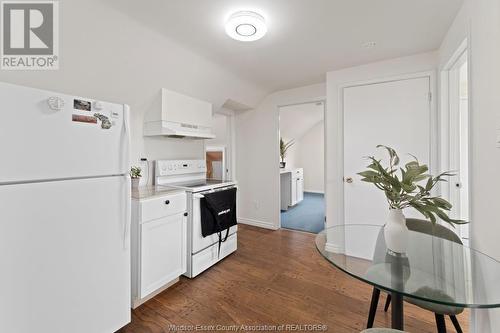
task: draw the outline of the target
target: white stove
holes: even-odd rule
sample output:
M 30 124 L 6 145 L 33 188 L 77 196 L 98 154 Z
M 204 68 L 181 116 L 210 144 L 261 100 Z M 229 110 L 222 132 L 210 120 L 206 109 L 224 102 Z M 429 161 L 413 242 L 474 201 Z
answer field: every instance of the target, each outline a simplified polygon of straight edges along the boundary
M 218 235 L 214 234 L 206 237 L 202 237 L 201 226 L 201 222 L 200 201 L 205 193 L 220 191 L 236 187 L 236 182 L 225 180 L 206 179 L 206 164 L 205 160 L 158 160 L 155 164 L 155 184 L 159 186 L 164 186 L 174 188 L 184 189 L 187 194 L 188 220 L 188 232 L 187 271 L 185 275 L 191 278 L 196 276 L 236 250 L 237 248 L 237 226 L 234 226 L 229 229 L 229 235 L 225 242 L 222 243 L 219 251 Z

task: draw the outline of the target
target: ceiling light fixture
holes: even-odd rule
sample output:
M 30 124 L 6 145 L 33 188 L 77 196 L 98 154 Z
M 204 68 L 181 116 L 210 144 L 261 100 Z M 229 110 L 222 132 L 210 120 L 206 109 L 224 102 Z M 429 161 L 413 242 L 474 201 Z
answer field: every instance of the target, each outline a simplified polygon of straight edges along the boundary
M 225 26 L 225 30 L 227 34 L 232 38 L 241 41 L 255 41 L 263 37 L 267 33 L 267 28 L 265 20 L 263 16 L 255 12 L 249 11 L 240 11 L 232 14 L 227 21 Z

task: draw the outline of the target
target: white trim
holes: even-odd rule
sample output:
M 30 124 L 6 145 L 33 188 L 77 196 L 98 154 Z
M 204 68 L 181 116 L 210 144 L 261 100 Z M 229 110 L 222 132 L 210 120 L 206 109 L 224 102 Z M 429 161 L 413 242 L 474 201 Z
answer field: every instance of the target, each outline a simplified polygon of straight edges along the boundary
M 273 230 L 277 230 L 280 228 L 274 224 L 274 223 L 256 220 L 247 218 L 243 218 L 239 217 L 238 219 L 237 217 L 238 223 L 239 223 L 253 226 L 268 229 Z
M 438 165 L 439 161 L 438 141 L 438 126 L 436 76 L 436 71 L 426 71 L 379 78 L 345 83 L 338 86 L 338 98 L 339 120 L 337 128 L 339 140 L 339 146 L 337 158 L 337 166 L 340 174 L 338 180 L 343 179 L 344 175 L 344 112 L 344 90 L 347 88 L 377 84 L 406 80 L 421 78 L 429 78 L 429 87 L 432 98 L 430 101 L 430 134 L 429 155 L 430 172 L 435 174 L 439 169 Z M 337 216 L 337 220 L 340 225 L 345 224 L 344 182 L 342 181 L 340 186 L 336 189 L 338 209 Z
M 440 126 L 440 168 L 443 170 L 449 170 L 450 163 L 449 156 L 449 150 L 444 148 L 450 146 L 450 130 L 449 126 L 450 122 L 449 115 L 450 104 L 449 101 L 449 72 L 454 65 L 468 48 L 468 41 L 467 37 L 460 45 L 443 67 L 440 73 L 440 116 L 439 120 Z M 449 199 L 449 188 L 445 187 L 441 189 L 440 194 Z
M 304 193 L 308 193 L 319 194 L 325 194 L 325 191 L 320 191 L 310 190 L 304 189 Z
M 441 167 L 443 171 L 448 170 L 452 170 L 452 161 L 455 156 L 451 149 L 452 145 L 456 143 L 457 138 L 453 134 L 451 111 L 454 106 L 457 107 L 452 102 L 452 93 L 449 88 L 451 79 L 451 75 L 456 75 L 457 66 L 467 61 L 468 67 L 468 151 L 469 155 L 468 170 L 468 203 L 469 219 L 471 215 L 471 203 L 472 199 L 471 192 L 472 187 L 471 184 L 471 162 L 472 150 L 471 139 L 472 135 L 471 128 L 472 100 L 472 93 L 471 95 L 472 83 L 470 53 L 469 43 L 470 39 L 470 35 L 464 39 L 442 68 L 440 74 L 440 87 L 441 91 L 440 112 L 440 128 L 441 132 L 440 139 L 440 145 L 441 149 L 440 154 Z M 452 196 L 452 189 L 453 183 L 449 182 L 444 184 L 441 189 L 441 195 L 455 205 L 460 203 L 456 201 L 456 196 Z M 469 241 L 471 238 L 471 228 L 468 224 L 468 233 Z M 462 237 L 462 230 L 463 226 L 458 227 L 460 237 Z M 458 98 L 458 96 L 453 97 Z

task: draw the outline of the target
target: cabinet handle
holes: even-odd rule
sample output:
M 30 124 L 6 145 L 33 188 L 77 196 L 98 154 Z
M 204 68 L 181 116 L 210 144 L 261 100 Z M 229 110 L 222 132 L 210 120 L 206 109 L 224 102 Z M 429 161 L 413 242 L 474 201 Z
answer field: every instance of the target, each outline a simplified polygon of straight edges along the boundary
M 186 213 L 185 211 L 184 216 L 186 216 L 187 218 L 188 214 L 187 211 Z
M 170 204 L 170 200 L 166 200 L 165 203 L 166 205 Z

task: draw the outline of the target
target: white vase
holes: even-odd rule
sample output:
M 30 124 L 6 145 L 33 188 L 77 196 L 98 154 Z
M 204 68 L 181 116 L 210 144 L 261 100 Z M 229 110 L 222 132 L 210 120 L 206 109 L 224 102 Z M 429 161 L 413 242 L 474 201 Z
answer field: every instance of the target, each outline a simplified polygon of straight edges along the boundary
M 140 179 L 141 178 L 132 178 L 131 181 L 131 185 L 133 189 L 137 189 L 139 187 Z
M 387 248 L 392 251 L 396 253 L 406 253 L 408 239 L 408 235 L 409 231 L 406 225 L 406 219 L 401 209 L 390 209 L 389 212 L 387 222 L 384 227 L 384 235 L 386 243 Z

